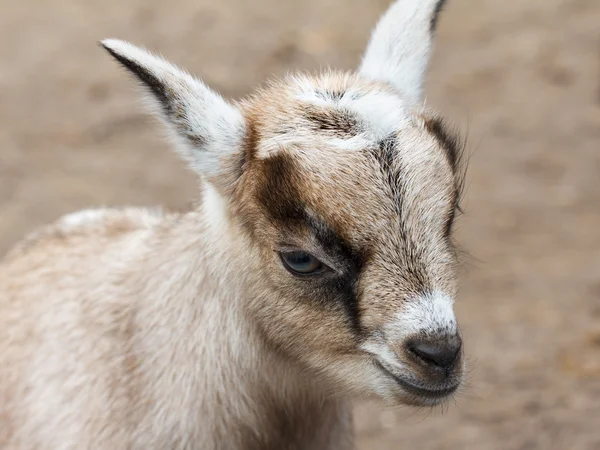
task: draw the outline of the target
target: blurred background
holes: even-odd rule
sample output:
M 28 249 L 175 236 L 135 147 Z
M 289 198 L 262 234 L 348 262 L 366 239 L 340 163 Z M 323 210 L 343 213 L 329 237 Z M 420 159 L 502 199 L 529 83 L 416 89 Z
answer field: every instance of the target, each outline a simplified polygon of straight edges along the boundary
M 465 132 L 471 157 L 464 206 L 466 213 L 458 222 L 458 239 L 470 255 L 457 308 L 470 358 L 470 384 L 443 415 L 438 411 L 387 410 L 375 404 L 357 404 L 356 425 L 360 449 L 558 449 L 563 450 L 600 449 L 600 1 L 594 0 L 450 0 L 439 22 L 437 43 L 428 81 L 428 104 L 439 109 Z M 271 75 L 326 66 L 347 69 L 356 67 L 373 26 L 389 0 L 88 0 L 84 1 L 0 0 L 0 254 L 25 233 L 70 211 L 89 206 L 162 204 L 182 209 L 195 197 L 195 180 L 168 147 L 157 124 L 144 113 L 131 79 L 95 43 L 103 37 L 119 37 L 150 48 L 195 73 L 226 96 L 241 97 Z

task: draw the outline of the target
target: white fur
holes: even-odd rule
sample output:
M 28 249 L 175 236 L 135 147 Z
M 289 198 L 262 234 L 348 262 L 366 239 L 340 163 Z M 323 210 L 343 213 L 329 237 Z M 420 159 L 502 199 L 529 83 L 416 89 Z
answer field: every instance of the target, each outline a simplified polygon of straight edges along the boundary
M 353 91 L 349 90 L 339 99 L 331 98 L 327 99 L 316 94 L 314 84 L 311 90 L 299 92 L 295 97 L 302 102 L 325 108 L 332 108 L 340 110 L 350 111 L 355 114 L 364 125 L 363 133 L 347 138 L 335 138 L 328 141 L 331 145 L 350 150 L 360 150 L 376 144 L 383 139 L 394 134 L 399 130 L 406 127 L 412 119 L 408 111 L 405 99 L 393 92 L 387 92 L 382 90 L 354 95 Z M 290 144 L 278 138 L 277 143 L 281 145 Z
M 296 99 L 300 100 L 302 102 L 312 104 L 316 106 L 326 107 L 336 103 L 334 99 L 323 98 L 323 96 L 317 95 L 314 84 L 299 77 L 295 77 L 296 82 L 299 84 L 300 92 L 296 95 Z
M 303 102 L 326 108 L 333 108 L 350 111 L 356 114 L 365 123 L 365 132 L 359 136 L 371 143 L 375 143 L 396 132 L 400 129 L 406 127 L 410 120 L 405 99 L 392 92 L 387 92 L 382 90 L 366 93 L 356 93 L 351 90 L 346 91 L 340 99 L 331 98 L 327 99 L 322 96 L 316 94 L 314 84 L 311 89 L 302 91 L 296 95 L 297 99 Z
M 404 94 L 411 103 L 420 103 L 424 75 L 427 67 L 432 41 L 430 26 L 430 21 L 439 0 L 398 0 L 387 11 L 374 30 L 368 47 L 359 70 L 362 75 L 375 80 L 388 82 Z
M 66 232 L 68 229 L 80 227 L 82 225 L 99 222 L 104 219 L 109 212 L 109 210 L 105 209 L 85 209 L 67 215 L 62 217 L 60 224 L 65 228 Z
M 219 193 L 211 183 L 204 183 L 203 202 L 203 211 L 212 229 L 219 233 L 225 233 L 228 228 L 229 223 L 227 215 L 227 205 L 225 200 Z
M 449 335 L 454 335 L 457 331 L 457 327 L 453 307 L 454 302 L 453 298 L 442 292 L 434 292 L 407 301 L 394 320 L 385 327 L 385 334 L 388 339 L 394 341 L 402 339 L 412 334 L 419 333 Z
M 134 221 L 146 228 L 150 228 L 162 219 L 163 213 L 162 208 L 152 208 L 143 210 L 133 207 L 128 207 L 123 209 L 109 208 L 103 208 L 85 209 L 68 214 L 60 218 L 56 225 L 61 231 L 66 233 L 97 226 L 105 226 L 106 221 L 114 217 L 125 217 Z
M 344 96 L 339 103 L 339 108 L 345 108 L 356 113 L 360 117 L 368 124 L 369 136 L 375 143 L 395 133 L 400 129 L 406 127 L 409 122 L 406 105 L 402 98 L 394 94 L 383 91 L 377 91 L 355 99 L 350 96 Z
M 145 50 L 123 41 L 114 39 L 102 40 L 102 45 L 111 51 L 141 66 L 158 79 L 174 95 L 171 106 L 180 110 L 182 114 L 178 117 L 172 117 L 164 113 L 164 106 L 152 95 L 151 99 L 156 105 L 160 115 L 172 131 L 178 150 L 185 160 L 200 174 L 211 176 L 216 175 L 221 167 L 221 159 L 239 150 L 245 135 L 245 123 L 241 112 L 208 87 L 204 83 L 160 57 L 154 55 Z M 204 142 L 199 149 L 187 138 L 186 134 L 197 136 Z
M 374 356 L 378 360 L 386 364 L 386 366 L 394 368 L 401 372 L 402 371 L 406 370 L 406 366 L 398 359 L 398 355 L 391 349 L 390 345 L 380 332 L 376 332 L 360 346 L 362 350 Z

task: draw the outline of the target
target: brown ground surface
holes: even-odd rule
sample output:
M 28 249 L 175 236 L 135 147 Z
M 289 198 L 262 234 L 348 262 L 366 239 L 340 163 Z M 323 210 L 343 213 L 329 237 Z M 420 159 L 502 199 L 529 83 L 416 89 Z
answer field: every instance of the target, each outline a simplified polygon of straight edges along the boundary
M 445 415 L 401 409 L 389 411 L 374 405 L 358 404 L 356 417 L 360 449 L 600 449 L 600 1 L 592 0 L 452 0 L 442 18 L 429 83 L 429 101 L 467 131 L 472 154 L 465 205 L 467 213 L 460 221 L 459 238 L 472 256 L 457 307 L 471 360 L 470 386 Z M 67 212 L 87 206 L 163 203 L 173 207 L 184 207 L 194 195 L 194 179 L 168 149 L 154 123 L 143 114 L 131 82 L 95 44 L 96 39 L 113 35 L 156 49 L 203 78 L 226 95 L 241 96 L 270 75 L 328 65 L 347 69 L 355 66 L 372 27 L 388 0 L 221 0 L 118 0 L 85 1 L 0 0 L 0 254 L 24 233 Z

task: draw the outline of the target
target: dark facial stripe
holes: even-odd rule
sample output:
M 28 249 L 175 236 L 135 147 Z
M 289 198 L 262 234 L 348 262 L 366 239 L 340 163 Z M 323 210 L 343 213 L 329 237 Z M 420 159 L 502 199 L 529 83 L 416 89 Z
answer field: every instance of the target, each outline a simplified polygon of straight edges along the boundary
M 368 259 L 368 250 L 362 250 L 360 251 L 355 249 L 331 227 L 326 223 L 310 215 L 306 224 L 305 224 L 310 230 L 317 240 L 324 251 L 347 262 L 349 267 L 359 272 L 365 264 Z
M 292 157 L 284 153 L 280 152 L 262 162 L 263 166 L 263 174 L 262 186 L 258 193 L 258 200 L 263 205 L 264 210 L 271 219 L 279 225 L 287 229 L 292 229 L 299 223 L 307 223 L 309 219 L 302 204 L 299 202 L 300 196 L 295 180 L 296 176 L 295 164 Z
M 401 214 L 403 194 L 402 191 L 400 167 L 396 160 L 394 152 L 397 144 L 397 140 L 395 135 L 391 135 L 380 142 L 378 148 L 370 150 L 370 153 L 379 164 L 389 186 L 392 194 L 397 214 Z
M 358 251 L 354 249 L 337 233 L 325 223 L 311 217 L 307 225 L 325 252 L 330 255 L 334 256 L 337 261 L 345 261 L 344 274 L 333 281 L 335 292 L 342 296 L 342 302 L 353 329 L 360 336 L 362 332 L 360 316 L 358 283 L 359 277 L 369 257 L 368 250 Z
M 453 200 L 451 209 L 450 210 L 446 219 L 445 227 L 444 231 L 444 235 L 447 239 L 451 236 L 457 208 L 456 201 L 457 200 Z
M 450 131 L 443 122 L 443 120 L 437 117 L 430 117 L 425 119 L 425 127 L 437 140 L 445 152 L 448 161 L 455 175 L 461 162 L 462 147 L 462 143 L 458 135 Z
M 464 186 L 464 179 L 466 171 L 466 165 L 463 164 L 463 157 L 464 143 L 457 134 L 450 131 L 440 118 L 434 117 L 425 119 L 425 127 L 436 139 L 444 151 L 453 172 L 455 180 L 455 186 L 451 203 L 452 205 L 447 218 L 445 230 L 446 237 L 450 236 L 457 210 L 461 213 L 460 202 Z
M 274 222 L 279 229 L 292 233 L 297 233 L 308 230 L 315 238 L 325 252 L 337 261 L 343 261 L 345 265 L 343 275 L 324 280 L 314 280 L 314 289 L 318 293 L 320 289 L 325 289 L 325 297 L 335 297 L 340 298 L 340 303 L 345 310 L 350 324 L 355 332 L 360 336 L 361 330 L 358 285 L 358 279 L 368 257 L 367 252 L 355 249 L 337 232 L 327 223 L 309 214 L 302 203 L 297 181 L 297 172 L 293 158 L 285 153 L 278 153 L 272 157 L 262 161 L 264 181 L 258 193 L 258 199 L 268 217 Z

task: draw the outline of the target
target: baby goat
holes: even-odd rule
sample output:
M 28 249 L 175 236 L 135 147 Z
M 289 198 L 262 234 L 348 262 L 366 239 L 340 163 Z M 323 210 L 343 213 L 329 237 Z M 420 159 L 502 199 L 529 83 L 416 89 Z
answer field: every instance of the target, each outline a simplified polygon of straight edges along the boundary
M 463 364 L 461 341 L 452 308 L 457 286 L 456 253 L 450 237 L 460 188 L 457 143 L 436 118 L 422 108 L 421 91 L 441 0 L 397 0 L 379 21 L 357 73 L 326 72 L 316 76 L 296 75 L 274 82 L 242 103 L 230 104 L 200 81 L 162 59 L 123 41 L 103 40 L 106 50 L 142 82 L 176 141 L 178 151 L 201 178 L 201 202 L 195 210 L 180 215 L 144 209 L 87 210 L 69 215 L 18 243 L 0 265 L 0 448 L 5 449 L 352 449 L 351 397 L 374 394 L 392 404 L 435 405 L 451 396 L 462 382 Z

